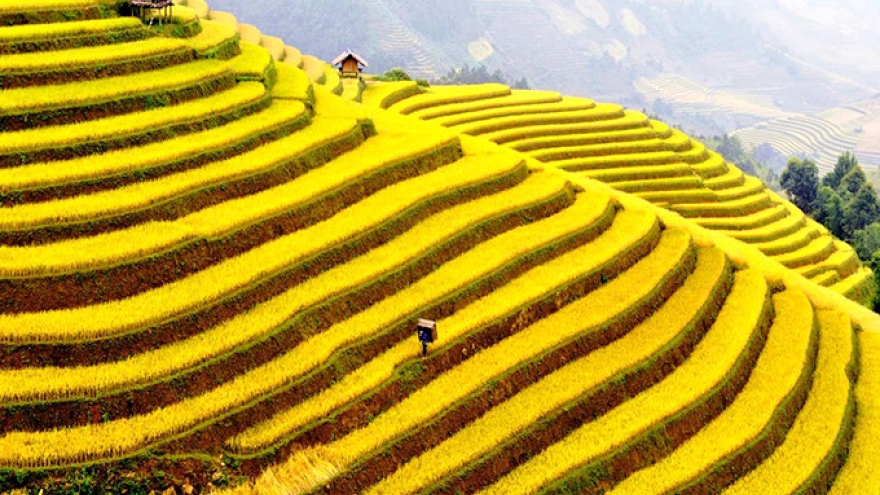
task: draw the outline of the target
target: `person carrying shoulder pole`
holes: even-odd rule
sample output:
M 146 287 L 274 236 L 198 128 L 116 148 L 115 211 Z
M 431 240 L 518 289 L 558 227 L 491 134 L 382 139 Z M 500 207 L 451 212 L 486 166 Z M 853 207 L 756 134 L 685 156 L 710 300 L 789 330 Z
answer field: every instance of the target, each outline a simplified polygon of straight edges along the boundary
M 426 359 L 428 345 L 436 341 L 437 339 L 437 326 L 435 321 L 424 319 L 418 319 L 417 335 L 422 347 L 422 360 Z

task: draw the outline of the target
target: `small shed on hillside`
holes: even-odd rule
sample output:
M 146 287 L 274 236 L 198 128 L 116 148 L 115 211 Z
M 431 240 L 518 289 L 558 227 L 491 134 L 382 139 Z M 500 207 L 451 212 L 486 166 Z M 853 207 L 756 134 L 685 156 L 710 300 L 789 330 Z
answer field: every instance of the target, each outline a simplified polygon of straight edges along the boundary
M 155 10 L 160 11 L 160 22 L 171 22 L 173 13 L 173 0 L 131 0 L 132 13 L 140 18 L 144 21 L 146 21 L 147 16 Z
M 346 50 L 333 60 L 333 65 L 337 67 L 343 77 L 349 76 L 354 77 L 359 77 L 363 69 L 369 67 L 369 65 L 365 59 L 350 50 Z

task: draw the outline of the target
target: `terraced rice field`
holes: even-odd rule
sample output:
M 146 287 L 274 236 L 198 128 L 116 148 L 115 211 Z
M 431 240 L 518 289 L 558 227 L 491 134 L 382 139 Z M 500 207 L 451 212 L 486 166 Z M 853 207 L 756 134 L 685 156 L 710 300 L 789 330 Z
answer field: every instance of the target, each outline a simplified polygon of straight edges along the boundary
M 438 124 L 460 133 L 490 140 L 546 164 L 572 173 L 577 176 L 597 180 L 676 212 L 702 226 L 754 245 L 789 268 L 822 267 L 809 273 L 810 278 L 859 299 L 863 297 L 866 281 L 857 264 L 847 262 L 835 264 L 831 260 L 850 260 L 852 249 L 834 242 L 826 231 L 766 188 L 759 180 L 749 177 L 698 142 L 660 122 L 650 120 L 642 114 L 615 105 L 568 98 L 552 93 L 533 91 L 510 91 L 499 85 L 486 85 L 481 87 L 455 88 L 434 88 L 422 94 L 403 96 L 403 88 L 397 89 L 404 99 L 379 91 L 391 110 Z M 368 104 L 377 102 L 369 96 L 371 87 L 363 99 Z
M 838 158 L 843 152 L 855 150 L 859 142 L 859 137 L 845 132 L 838 126 L 822 118 L 810 116 L 795 116 L 770 120 L 750 128 L 740 129 L 734 133 L 746 146 L 755 147 L 767 142 L 779 152 L 789 156 L 804 155 L 815 159 L 822 175 L 833 170 Z
M 847 298 L 863 293 L 871 277 L 851 251 L 786 203 L 685 135 L 616 105 L 494 85 L 421 91 L 411 83 L 369 86 L 360 105 L 336 95 L 341 81 L 325 63 L 258 32 L 193 0 L 178 8 L 176 29 L 153 29 L 120 18 L 105 3 L 89 0 L 41 0 L 0 6 L 0 68 L 15 68 L 14 84 L 0 96 L 7 125 L 0 137 L 0 489 L 54 489 L 86 474 L 101 483 L 118 477 L 145 489 L 207 492 L 235 480 L 229 492 L 342 494 L 477 493 L 880 493 L 877 469 L 879 318 Z M 418 318 L 437 319 L 440 337 L 423 360 L 414 330 Z M 88 77 L 57 80 L 60 53 Z

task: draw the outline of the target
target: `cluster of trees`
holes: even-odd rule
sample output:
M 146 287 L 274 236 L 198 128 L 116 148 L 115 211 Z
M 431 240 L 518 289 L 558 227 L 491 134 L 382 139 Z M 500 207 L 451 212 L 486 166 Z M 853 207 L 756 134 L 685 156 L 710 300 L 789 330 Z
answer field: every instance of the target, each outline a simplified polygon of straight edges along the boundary
M 488 83 L 497 83 L 509 85 L 514 89 L 530 89 L 528 82 L 525 77 L 510 83 L 507 75 L 498 68 L 491 73 L 486 66 L 480 65 L 473 67 L 466 65 L 460 68 L 450 70 L 446 75 L 432 81 L 432 84 L 443 85 L 466 85 Z
M 840 156 L 833 171 L 820 180 L 817 166 L 812 160 L 792 158 L 781 176 L 781 184 L 793 203 L 823 225 L 835 236 L 853 246 L 860 257 L 875 273 L 875 282 L 880 289 L 880 203 L 875 188 L 859 165 L 855 156 L 849 151 Z M 880 310 L 880 290 L 874 302 L 874 311 Z
M 762 146 L 748 153 L 740 140 L 737 136 L 724 135 L 709 138 L 701 137 L 700 140 L 723 157 L 726 161 L 734 164 L 745 173 L 760 179 L 769 187 L 779 192 L 781 188 L 778 175 L 773 170 L 772 166 L 768 166 L 767 159 L 773 157 Z

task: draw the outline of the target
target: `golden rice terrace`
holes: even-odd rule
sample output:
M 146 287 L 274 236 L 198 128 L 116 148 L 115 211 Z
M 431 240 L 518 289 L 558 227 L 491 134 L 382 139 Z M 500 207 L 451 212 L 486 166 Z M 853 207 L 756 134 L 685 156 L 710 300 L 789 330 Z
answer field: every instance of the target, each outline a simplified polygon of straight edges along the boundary
M 26 488 L 60 494 L 86 479 L 114 493 L 223 490 L 267 494 L 880 494 L 880 318 L 857 303 L 871 296 L 873 278 L 851 249 L 777 195 L 683 133 L 620 106 L 540 91 L 513 91 L 501 85 L 423 89 L 412 83 L 370 84 L 360 92 L 327 64 L 196 0 L 179 1 L 170 24 L 147 26 L 112 0 L 7 0 L 0 4 L 0 418 L 0 492 Z M 423 361 L 415 330 L 419 317 L 438 321 L 439 338 Z

